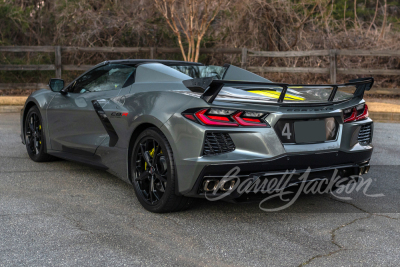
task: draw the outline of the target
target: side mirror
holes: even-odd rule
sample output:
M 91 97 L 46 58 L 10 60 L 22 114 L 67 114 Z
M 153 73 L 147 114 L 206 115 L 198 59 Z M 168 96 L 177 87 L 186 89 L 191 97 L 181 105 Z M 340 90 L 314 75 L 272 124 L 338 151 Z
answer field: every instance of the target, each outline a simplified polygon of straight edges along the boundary
M 60 92 L 64 87 L 64 80 L 60 79 L 53 78 L 49 80 L 49 84 L 48 84 L 50 88 L 53 92 Z

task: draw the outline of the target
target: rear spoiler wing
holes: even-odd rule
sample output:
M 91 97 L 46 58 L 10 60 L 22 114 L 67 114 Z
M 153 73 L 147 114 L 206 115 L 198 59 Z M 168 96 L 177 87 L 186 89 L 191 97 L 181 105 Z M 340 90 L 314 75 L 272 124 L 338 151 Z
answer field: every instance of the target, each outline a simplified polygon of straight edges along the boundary
M 288 87 L 325 87 L 333 87 L 330 96 L 328 97 L 327 104 L 332 103 L 335 97 L 337 91 L 339 87 L 353 86 L 357 87 L 354 93 L 354 97 L 363 98 L 364 92 L 370 90 L 374 82 L 374 78 L 371 77 L 367 78 L 362 78 L 351 80 L 347 83 L 341 84 L 311 85 L 276 83 L 258 82 L 244 81 L 216 80 L 210 76 L 206 78 L 196 78 L 188 80 L 184 80 L 183 83 L 187 88 L 193 92 L 202 93 L 201 98 L 206 102 L 211 104 L 215 99 L 221 90 L 225 85 L 264 85 L 272 86 L 281 87 L 282 91 L 277 101 L 278 105 L 279 104 L 283 103 Z

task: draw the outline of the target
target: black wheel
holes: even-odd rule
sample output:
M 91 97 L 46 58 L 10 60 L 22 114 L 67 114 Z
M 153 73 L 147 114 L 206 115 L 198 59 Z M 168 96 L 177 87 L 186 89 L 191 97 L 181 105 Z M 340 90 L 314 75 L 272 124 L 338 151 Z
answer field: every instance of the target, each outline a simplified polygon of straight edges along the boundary
M 152 212 L 160 213 L 184 210 L 190 206 L 191 199 L 183 196 L 177 196 L 175 193 L 175 188 L 177 185 L 174 161 L 171 148 L 165 136 L 156 128 L 149 128 L 140 134 L 133 147 L 131 160 L 132 180 L 137 197 L 144 208 Z
M 54 157 L 46 153 L 46 144 L 45 135 L 43 127 L 42 120 L 40 113 L 37 107 L 34 106 L 29 110 L 25 120 L 24 130 L 26 147 L 29 156 L 33 161 L 38 162 L 42 162 L 54 160 Z

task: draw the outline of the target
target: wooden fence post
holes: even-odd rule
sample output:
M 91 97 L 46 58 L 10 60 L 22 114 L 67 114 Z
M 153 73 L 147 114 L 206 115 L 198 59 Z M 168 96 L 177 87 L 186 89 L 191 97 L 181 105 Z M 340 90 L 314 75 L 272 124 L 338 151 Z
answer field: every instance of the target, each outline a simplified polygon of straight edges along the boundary
M 247 48 L 243 47 L 245 48 L 242 48 L 241 61 L 241 68 L 246 69 L 247 67 Z
M 55 46 L 55 70 L 56 78 L 62 79 L 61 78 L 61 70 L 62 66 L 61 59 L 61 47 L 59 46 Z
M 150 47 L 150 59 L 154 59 L 154 55 L 155 49 L 154 47 Z
M 337 80 L 337 53 L 335 49 L 331 49 L 333 50 L 329 50 L 329 55 L 330 67 L 329 72 L 330 70 L 330 81 L 332 84 L 336 84 Z

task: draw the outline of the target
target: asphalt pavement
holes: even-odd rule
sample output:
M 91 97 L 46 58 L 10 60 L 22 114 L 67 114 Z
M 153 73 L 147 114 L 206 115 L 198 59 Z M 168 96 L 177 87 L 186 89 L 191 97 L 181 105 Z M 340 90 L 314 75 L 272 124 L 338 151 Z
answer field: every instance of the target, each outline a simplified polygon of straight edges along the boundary
M 376 123 L 374 137 L 375 148 L 371 162 L 372 166 L 369 174 L 365 176 L 373 181 L 366 194 L 384 194 L 380 197 L 366 196 L 362 191 L 350 193 L 348 200 L 339 199 L 329 194 L 315 195 L 303 195 L 288 209 L 274 213 L 262 211 L 258 203 L 236 204 L 198 200 L 191 209 L 180 213 L 162 214 L 153 214 L 143 209 L 136 198 L 132 187 L 108 173 L 84 165 L 62 160 L 48 163 L 36 163 L 30 160 L 19 136 L 19 114 L 0 114 L 0 266 L 201 266 L 377 266 L 400 266 L 400 124 Z

